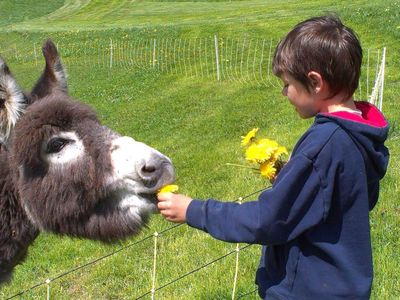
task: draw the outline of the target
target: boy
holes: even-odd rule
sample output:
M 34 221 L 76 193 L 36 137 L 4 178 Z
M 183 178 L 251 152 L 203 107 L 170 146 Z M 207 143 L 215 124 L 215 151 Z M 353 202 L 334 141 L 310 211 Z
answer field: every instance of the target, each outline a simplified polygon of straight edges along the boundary
M 293 150 L 290 160 L 278 175 L 271 189 L 264 191 L 256 201 L 241 204 L 211 200 L 205 201 L 193 200 L 187 196 L 164 193 L 159 195 L 159 211 L 169 220 L 175 222 L 187 222 L 190 226 L 203 230 L 218 239 L 230 242 L 244 242 L 264 245 L 260 263 L 256 276 L 260 297 L 270 299 L 369 299 L 373 274 L 369 221 L 369 211 L 375 206 L 379 191 L 379 183 L 386 171 L 389 155 L 384 143 L 388 130 L 388 124 L 381 113 L 373 106 L 365 102 L 354 102 L 352 96 L 358 85 L 362 58 L 362 51 L 358 40 L 352 30 L 345 26 L 334 15 L 309 19 L 299 24 L 277 45 L 273 62 L 273 71 L 284 83 L 283 94 L 295 108 L 301 118 L 315 117 L 314 123 L 300 139 Z

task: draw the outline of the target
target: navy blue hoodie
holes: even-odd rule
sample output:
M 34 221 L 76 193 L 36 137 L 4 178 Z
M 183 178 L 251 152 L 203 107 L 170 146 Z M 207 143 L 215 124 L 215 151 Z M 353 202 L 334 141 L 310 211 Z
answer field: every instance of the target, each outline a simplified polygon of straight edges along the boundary
M 369 299 L 373 274 L 369 219 L 369 212 L 376 204 L 379 192 L 379 181 L 385 174 L 388 162 L 389 154 L 384 144 L 388 131 L 388 125 L 382 114 L 373 106 L 365 102 L 356 102 L 357 108 L 362 111 L 362 116 L 343 111 L 330 114 L 317 114 L 314 123 L 296 144 L 289 161 L 279 174 L 272 187 L 261 194 L 258 200 L 241 204 L 210 199 L 206 201 L 193 200 L 189 206 L 186 214 L 187 222 L 190 226 L 203 230 L 219 240 L 231 242 L 242 242 L 264 245 L 256 279 L 260 297 L 270 299 Z

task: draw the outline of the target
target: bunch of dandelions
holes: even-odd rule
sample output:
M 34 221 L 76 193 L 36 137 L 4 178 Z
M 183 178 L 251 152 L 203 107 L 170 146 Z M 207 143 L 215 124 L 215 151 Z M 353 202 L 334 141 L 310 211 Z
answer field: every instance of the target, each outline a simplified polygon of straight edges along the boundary
M 278 173 L 285 163 L 282 159 L 282 155 L 288 155 L 287 149 L 284 147 L 279 145 L 276 141 L 265 138 L 259 139 L 256 136 L 259 129 L 258 128 L 254 128 L 244 136 L 242 136 L 241 146 L 245 148 L 245 157 L 248 162 L 258 165 L 258 168 L 252 168 L 258 171 L 261 176 L 266 178 L 273 183 Z

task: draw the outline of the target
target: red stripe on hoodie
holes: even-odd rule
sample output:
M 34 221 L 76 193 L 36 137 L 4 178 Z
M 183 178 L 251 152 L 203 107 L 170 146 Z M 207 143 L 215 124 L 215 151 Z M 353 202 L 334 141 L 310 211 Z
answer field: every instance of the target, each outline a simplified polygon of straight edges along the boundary
M 376 127 L 383 127 L 387 126 L 387 122 L 382 114 L 377 107 L 367 102 L 356 101 L 355 104 L 357 109 L 361 111 L 362 117 L 356 114 L 348 111 L 338 111 L 330 113 L 324 113 L 325 115 L 329 115 L 356 122 Z

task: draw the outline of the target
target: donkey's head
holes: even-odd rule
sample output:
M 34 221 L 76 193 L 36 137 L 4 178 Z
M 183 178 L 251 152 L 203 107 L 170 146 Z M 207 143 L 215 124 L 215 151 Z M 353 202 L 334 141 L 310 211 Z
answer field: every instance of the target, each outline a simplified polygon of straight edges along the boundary
M 156 199 L 155 194 L 159 188 L 174 181 L 174 172 L 170 159 L 154 149 L 127 136 L 122 136 L 100 124 L 93 109 L 68 97 L 66 77 L 55 46 L 51 41 L 47 41 L 43 48 L 46 65 L 43 74 L 29 95 L 25 95 L 19 88 L 4 62 L 0 60 L 0 141 L 7 150 L 9 163 L 21 206 L 31 223 L 38 229 L 63 234 L 107 241 L 123 238 L 138 232 L 145 223 L 150 213 L 156 210 Z

